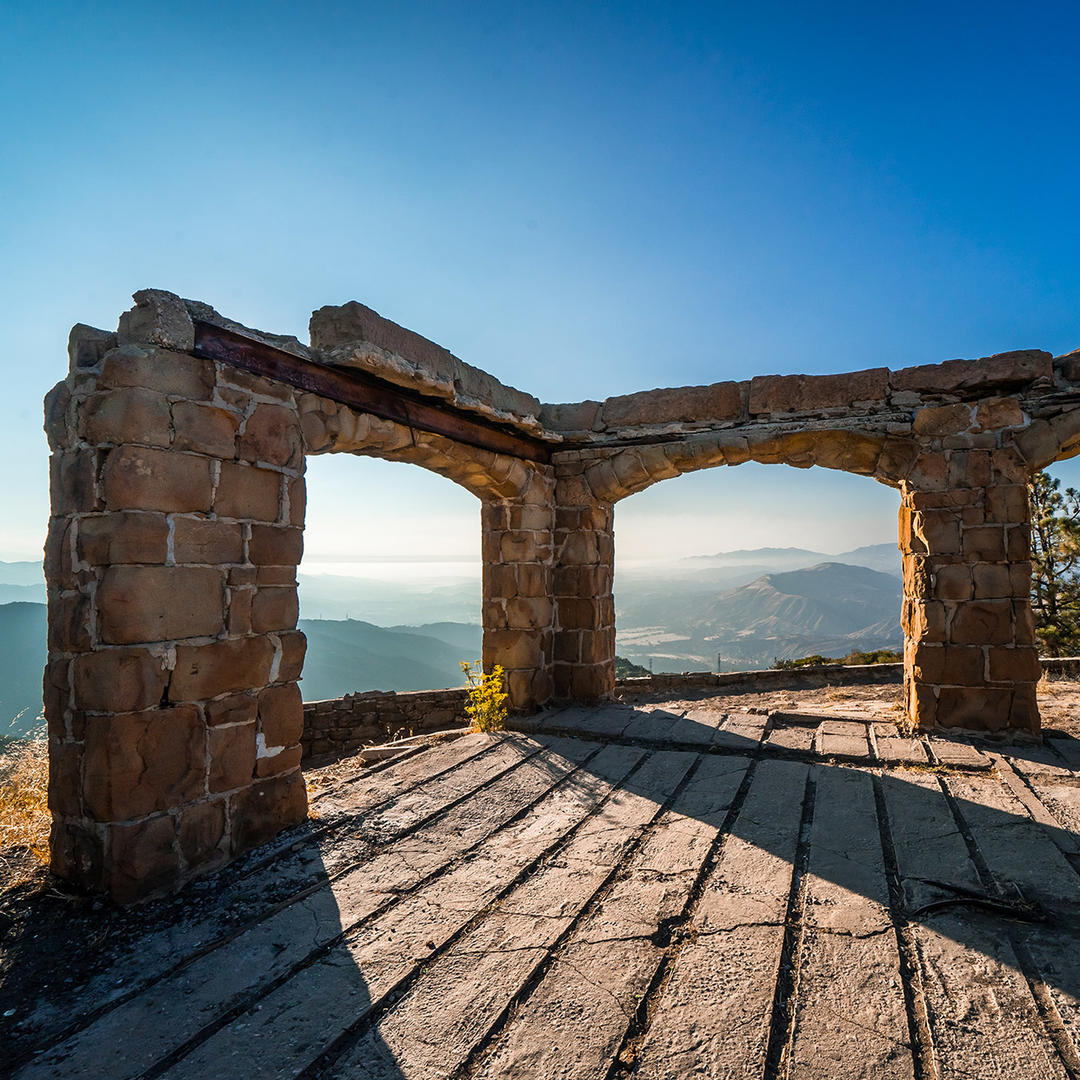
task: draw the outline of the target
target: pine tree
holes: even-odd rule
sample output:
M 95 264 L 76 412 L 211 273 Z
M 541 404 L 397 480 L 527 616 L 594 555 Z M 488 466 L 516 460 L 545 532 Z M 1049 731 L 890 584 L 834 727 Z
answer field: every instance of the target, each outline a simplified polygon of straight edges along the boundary
M 1034 475 L 1028 486 L 1031 515 L 1031 555 L 1032 567 L 1031 600 L 1035 619 L 1037 644 L 1043 656 L 1076 655 L 1080 650 L 1080 493 L 1070 487 L 1061 493 L 1059 481 L 1040 471 Z

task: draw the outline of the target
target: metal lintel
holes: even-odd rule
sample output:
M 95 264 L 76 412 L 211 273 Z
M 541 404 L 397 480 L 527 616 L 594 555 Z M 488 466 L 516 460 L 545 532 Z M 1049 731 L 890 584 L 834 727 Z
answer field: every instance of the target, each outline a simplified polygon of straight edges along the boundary
M 471 446 L 544 464 L 550 464 L 552 448 L 546 442 L 517 433 L 384 382 L 360 372 L 321 365 L 212 323 L 195 319 L 195 354 L 275 380 L 424 432 L 440 435 Z

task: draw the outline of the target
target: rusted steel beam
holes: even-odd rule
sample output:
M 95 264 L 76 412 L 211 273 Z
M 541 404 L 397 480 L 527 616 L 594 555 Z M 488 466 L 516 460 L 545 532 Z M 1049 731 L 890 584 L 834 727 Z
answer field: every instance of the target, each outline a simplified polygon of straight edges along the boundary
M 317 364 L 270 345 L 208 322 L 195 320 L 195 353 L 327 398 L 382 418 L 399 422 L 417 430 L 440 435 L 468 445 L 545 464 L 550 463 L 551 449 L 548 444 L 462 412 L 356 371 Z

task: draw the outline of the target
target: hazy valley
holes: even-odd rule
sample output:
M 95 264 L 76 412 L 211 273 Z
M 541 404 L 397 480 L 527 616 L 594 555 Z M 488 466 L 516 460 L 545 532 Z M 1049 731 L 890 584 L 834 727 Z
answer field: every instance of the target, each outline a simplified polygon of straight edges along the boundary
M 835 555 L 801 549 L 773 548 L 729 552 L 663 563 L 621 564 L 616 576 L 617 653 L 653 671 L 732 670 L 770 666 L 776 658 L 900 646 L 900 567 L 896 546 L 885 543 Z M 303 685 L 306 700 L 338 696 L 356 690 L 414 690 L 462 684 L 460 661 L 480 658 L 480 577 L 474 564 L 391 563 L 334 567 L 335 573 L 300 573 L 301 622 L 309 642 Z M 45 588 L 38 563 L 0 563 L 0 734 L 21 734 L 34 725 L 41 709 L 41 676 L 46 650 Z

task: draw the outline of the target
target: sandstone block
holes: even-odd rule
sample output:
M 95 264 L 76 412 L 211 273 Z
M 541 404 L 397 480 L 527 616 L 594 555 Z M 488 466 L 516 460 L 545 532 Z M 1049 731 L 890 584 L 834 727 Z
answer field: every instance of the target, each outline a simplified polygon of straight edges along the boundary
M 954 611 L 950 626 L 950 640 L 956 644 L 992 645 L 1012 643 L 1014 637 L 1013 628 L 1012 605 L 1009 600 L 995 599 L 991 600 L 976 600 L 959 603 Z
M 46 395 L 44 402 L 44 427 L 50 449 L 54 451 L 71 448 L 74 436 L 74 425 L 69 422 L 69 409 L 72 399 L 70 389 L 65 381 L 56 384 Z
M 1009 727 L 1014 730 L 1038 733 L 1040 726 L 1040 718 L 1035 684 L 1013 686 L 1013 695 L 1009 718 Z
M 108 876 L 110 897 L 118 903 L 128 904 L 166 890 L 178 883 L 180 875 L 179 861 L 175 845 L 176 834 L 173 819 L 167 815 L 132 824 L 113 824 L 108 827 L 108 843 L 109 855 Z
M 949 463 L 948 481 L 951 487 L 984 487 L 990 483 L 992 477 L 990 452 L 983 450 L 960 450 L 947 454 Z
M 69 709 L 70 699 L 70 682 L 71 660 L 53 658 L 48 661 L 43 672 L 43 701 L 49 739 L 60 740 L 66 738 L 66 715 Z
M 300 690 L 296 682 L 264 689 L 258 696 L 259 729 L 263 735 L 266 747 L 291 746 L 299 742 L 303 731 L 303 708 Z
M 913 422 L 913 432 L 918 435 L 942 437 L 968 431 L 973 424 L 972 407 L 966 404 L 959 403 L 950 405 L 925 407 L 915 411 Z
M 241 525 L 200 517 L 177 516 L 173 518 L 174 538 L 174 561 L 179 564 L 210 564 L 216 566 L 225 563 L 239 563 L 243 561 L 243 535 Z
M 164 514 L 152 512 L 123 511 L 80 518 L 77 529 L 77 547 L 79 559 L 96 566 L 107 566 L 111 564 L 164 564 L 167 554 L 169 524 Z
M 256 633 L 295 629 L 298 617 L 298 599 L 296 587 L 259 588 L 255 593 L 252 600 L 251 617 L 252 630 Z
M 128 820 L 174 807 L 199 797 L 204 791 L 206 759 L 204 727 L 195 706 L 187 705 L 134 713 L 87 717 L 84 768 L 84 790 L 87 809 L 98 821 Z
M 47 797 L 47 805 L 54 815 L 71 818 L 81 818 L 85 816 L 83 810 L 81 770 L 82 749 L 78 744 L 51 740 L 49 744 L 49 767 Z
M 737 382 L 722 382 L 717 384 L 654 390 L 608 398 L 602 404 L 602 424 L 609 429 L 659 424 L 716 420 L 738 420 L 742 414 L 741 384 Z
M 1004 530 L 999 526 L 981 526 L 963 529 L 963 553 L 968 559 L 992 562 L 1004 561 L 1006 557 Z
M 49 596 L 48 609 L 48 628 L 47 632 L 48 648 L 54 651 L 67 652 L 88 651 L 91 647 L 90 626 L 91 604 L 88 596 L 80 592 L 74 592 L 62 594 L 54 592 Z
M 940 690 L 937 707 L 936 721 L 939 726 L 974 730 L 999 731 L 1008 727 L 1013 691 L 1006 689 L 978 688 L 974 687 L 944 687 Z
M 97 511 L 103 506 L 97 491 L 97 474 L 98 454 L 92 450 L 78 450 L 70 452 L 52 454 L 50 458 L 50 476 L 51 512 L 54 517 L 76 513 Z
M 297 566 L 301 561 L 303 549 L 303 530 L 293 527 L 256 524 L 251 526 L 251 535 L 248 548 L 249 561 L 259 566 L 274 565 Z
M 256 755 L 256 726 L 252 724 L 211 727 L 209 734 L 209 753 L 210 759 L 209 790 L 216 793 L 238 789 L 250 784 L 254 774 Z
M 203 645 L 179 645 L 176 650 L 177 658 L 169 689 L 170 701 L 201 701 L 227 693 L 262 688 L 267 684 L 275 651 L 274 645 L 268 637 L 228 639 Z
M 106 353 L 99 382 L 103 387 L 114 388 L 134 386 L 155 390 L 168 396 L 196 400 L 207 400 L 212 396 L 215 379 L 213 361 L 161 349 L 147 349 L 135 346 L 123 346 Z
M 576 630 L 558 630 L 554 638 L 554 662 L 559 663 L 575 664 L 581 662 L 581 645 L 582 631 Z
M 215 499 L 214 508 L 218 516 L 272 522 L 278 520 L 282 479 L 281 474 L 270 470 L 223 461 Z
M 1003 524 L 1028 521 L 1029 508 L 1027 488 L 1023 485 L 996 484 L 988 488 L 986 495 L 986 506 L 988 517 L 995 522 Z
M 68 880 L 89 891 L 100 891 L 105 888 L 104 859 L 104 843 L 100 827 L 87 827 L 76 822 L 65 822 L 54 817 L 50 837 L 50 871 L 58 877 Z
M 934 365 L 921 365 L 892 372 L 890 381 L 893 389 L 944 392 L 956 392 L 968 390 L 984 390 L 997 386 L 1017 386 L 1042 378 L 1052 378 L 1053 368 L 1051 354 L 1035 350 L 1025 350 L 1000 354 L 976 360 L 957 359 Z
M 132 294 L 137 306 L 120 316 L 117 333 L 119 344 L 153 345 L 188 353 L 194 348 L 194 327 L 188 309 L 180 297 L 162 290 L 145 289 Z
M 512 597 L 506 601 L 506 609 L 508 626 L 516 628 L 535 629 L 551 626 L 553 610 L 552 601 L 546 597 Z
M 1013 397 L 989 399 L 979 402 L 976 409 L 976 422 L 979 428 L 990 430 L 995 430 L 1010 427 L 1018 427 L 1024 424 L 1025 420 L 1019 399 Z
M 1011 561 L 1025 561 L 1030 559 L 1030 526 L 1026 522 L 1025 524 L 1005 528 L 1005 546 L 1007 559 Z
M 485 669 L 489 669 L 495 664 L 500 664 L 508 671 L 520 668 L 535 668 L 543 662 L 543 650 L 539 635 L 532 631 L 511 629 L 487 631 L 484 636 L 483 657 Z
M 993 681 L 1022 682 L 1037 682 L 1041 675 L 1041 667 L 1036 649 L 1029 646 L 1012 647 L 992 647 L 988 650 L 989 662 L 989 678 Z
M 562 597 L 557 600 L 557 624 L 562 629 L 576 629 L 591 630 L 604 625 L 600 618 L 602 614 L 599 598 L 583 597 Z
M 303 476 L 287 479 L 286 488 L 288 503 L 288 519 L 290 524 L 301 527 L 305 524 L 306 506 L 306 484 Z
M 230 819 L 232 823 L 232 853 L 236 855 L 271 839 L 283 829 L 302 822 L 307 817 L 307 798 L 302 776 L 298 770 L 260 781 L 238 792 L 230 798 Z
M 244 430 L 236 439 L 236 453 L 244 460 L 294 468 L 298 467 L 303 458 L 303 444 L 298 415 L 294 410 L 281 406 L 260 403 L 247 420 Z
M 80 410 L 80 429 L 85 439 L 93 445 L 134 443 L 159 447 L 169 447 L 171 438 L 171 421 L 168 400 L 162 395 L 154 391 L 140 388 L 124 388 L 91 395 Z
M 252 606 L 254 594 L 254 589 L 246 588 L 229 588 L 226 603 L 226 626 L 228 637 L 239 637 L 246 636 L 252 632 Z
M 178 833 L 180 850 L 185 864 L 190 869 L 224 861 L 225 817 L 226 799 L 218 799 L 198 803 L 184 809 L 181 815 Z
M 88 370 L 98 366 L 106 354 L 118 345 L 116 333 L 102 330 L 78 322 L 70 330 L 68 342 L 68 352 L 71 371 Z
M 961 552 L 960 524 L 955 513 L 945 510 L 923 510 L 912 514 L 910 520 L 913 541 L 917 542 L 918 546 L 913 542 L 910 550 L 918 554 L 942 555 L 957 554 Z
M 106 570 L 97 592 L 99 627 L 102 640 L 111 644 L 131 644 L 219 634 L 224 630 L 223 576 L 220 570 L 206 567 L 111 566 Z
M 277 682 L 293 682 L 300 678 L 306 651 L 306 637 L 302 631 L 294 630 L 278 635 L 281 647 L 281 658 Z
M 816 376 L 800 375 L 778 376 L 759 376 L 751 380 L 749 391 L 749 413 L 753 415 L 775 412 L 799 412 L 849 406 L 856 401 L 883 401 L 888 391 L 889 372 L 885 367 L 844 374 Z
M 236 435 L 240 418 L 232 411 L 208 404 L 189 401 L 178 401 L 171 407 L 175 434 L 173 445 L 176 450 L 188 450 L 213 456 L 230 459 L 234 456 Z
M 936 601 L 926 602 L 914 601 L 905 599 L 902 609 L 902 622 L 905 633 L 910 637 L 919 641 L 932 642 L 945 642 L 945 609 L 943 603 Z
M 609 664 L 577 665 L 571 671 L 571 693 L 574 701 L 594 701 L 610 699 L 614 692 L 614 663 Z
M 540 422 L 547 430 L 559 432 L 576 431 L 589 431 L 598 426 L 601 402 L 588 400 L 576 403 L 542 404 L 539 416 Z
M 975 599 L 1012 597 L 1013 591 L 1010 565 L 1003 563 L 978 563 L 972 568 L 975 591 Z
M 901 559 L 903 591 L 905 595 L 914 599 L 932 599 L 932 564 L 930 559 L 919 555 L 906 554 Z
M 112 648 L 80 655 L 73 661 L 75 701 L 78 709 L 123 712 L 143 710 L 160 704 L 169 673 L 163 669 L 162 660 L 145 649 L 133 648 Z
M 935 584 L 934 591 L 935 597 L 940 600 L 967 600 L 973 597 L 972 568 L 966 564 L 939 566 L 934 575 Z
M 283 749 L 271 756 L 258 758 L 256 762 L 256 777 L 262 778 L 279 774 L 297 768 L 300 764 L 302 756 L 302 749 L 300 744 Z
M 615 648 L 615 634 L 613 626 L 598 630 L 585 630 L 581 632 L 581 661 L 586 664 L 609 663 L 614 664 Z
M 210 458 L 170 451 L 125 445 L 108 453 L 102 475 L 105 502 L 109 510 L 139 509 L 172 512 L 205 512 L 211 508 L 211 491 Z
M 257 714 L 257 697 L 248 693 L 242 693 L 208 702 L 204 708 L 207 724 L 213 726 L 227 724 L 239 724 L 255 722 Z

